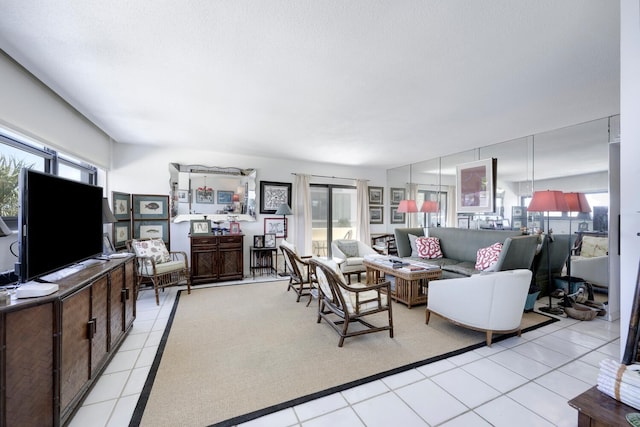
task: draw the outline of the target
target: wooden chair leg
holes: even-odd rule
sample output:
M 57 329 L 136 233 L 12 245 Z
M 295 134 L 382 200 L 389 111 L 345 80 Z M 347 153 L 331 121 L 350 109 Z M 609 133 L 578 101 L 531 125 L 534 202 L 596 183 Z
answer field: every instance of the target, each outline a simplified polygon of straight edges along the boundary
M 430 310 L 426 309 L 425 312 L 425 324 L 428 324 L 430 319 L 430 314 L 431 314 Z
M 487 330 L 486 333 L 486 338 L 487 346 L 490 347 L 491 347 L 492 341 L 492 332 L 491 330 Z

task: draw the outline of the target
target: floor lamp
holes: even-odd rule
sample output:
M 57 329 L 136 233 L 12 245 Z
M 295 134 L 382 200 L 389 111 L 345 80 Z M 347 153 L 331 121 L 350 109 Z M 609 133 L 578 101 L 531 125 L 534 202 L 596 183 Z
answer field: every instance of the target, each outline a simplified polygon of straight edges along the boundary
M 435 213 L 439 211 L 439 206 L 437 201 L 429 201 L 425 200 L 422 205 L 420 209 L 424 216 L 424 222 L 423 220 L 424 227 L 427 231 L 430 227 L 430 222 L 431 221 L 427 222 L 427 217 L 430 221 L 430 215 L 428 216 L 427 214 Z M 428 238 L 428 233 L 426 233 L 426 234 Z
M 534 192 L 533 197 L 527 209 L 530 212 L 547 212 L 547 226 L 545 236 L 546 254 L 548 281 L 547 290 L 549 301 L 548 307 L 541 307 L 539 311 L 558 315 L 563 313 L 562 307 L 552 307 L 551 286 L 550 253 L 550 249 L 549 245 L 554 241 L 551 239 L 550 220 L 549 211 L 568 212 L 568 206 L 562 191 L 545 190 L 547 191 L 538 191 Z
M 285 240 L 287 237 L 287 224 L 286 215 L 292 215 L 293 213 L 287 203 L 282 203 L 278 208 L 275 213 L 275 215 L 283 215 L 283 233 Z M 284 266 L 284 271 L 279 276 L 287 276 L 291 275 L 287 271 L 287 265 L 285 259 Z M 276 255 L 277 257 L 277 252 Z
M 588 213 L 592 211 L 584 193 L 576 192 L 563 193 L 568 206 L 569 218 L 570 219 L 569 226 L 569 240 L 568 244 L 569 248 L 569 254 L 567 262 L 567 268 L 568 292 L 572 294 L 571 282 L 572 284 L 571 267 L 571 251 L 572 247 L 571 236 L 571 228 L 572 222 L 571 213 L 575 212 L 578 213 Z

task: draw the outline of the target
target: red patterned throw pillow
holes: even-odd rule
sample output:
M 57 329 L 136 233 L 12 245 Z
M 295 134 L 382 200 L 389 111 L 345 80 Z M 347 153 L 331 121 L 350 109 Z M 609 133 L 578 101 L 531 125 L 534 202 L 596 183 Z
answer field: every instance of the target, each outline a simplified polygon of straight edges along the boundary
M 435 237 L 420 237 L 416 239 L 416 244 L 417 252 L 419 257 L 429 259 L 442 258 L 443 256 L 442 252 L 440 247 L 439 238 Z
M 502 247 L 502 243 L 498 242 L 488 247 L 478 249 L 477 254 L 477 258 L 475 266 L 475 270 L 485 270 L 489 268 L 498 261 Z

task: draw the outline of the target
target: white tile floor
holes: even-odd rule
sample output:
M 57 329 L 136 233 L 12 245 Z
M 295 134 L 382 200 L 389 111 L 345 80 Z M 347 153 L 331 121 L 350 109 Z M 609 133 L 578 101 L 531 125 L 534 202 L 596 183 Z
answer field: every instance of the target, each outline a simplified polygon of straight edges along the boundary
M 515 338 L 495 343 L 491 348 L 485 347 L 328 396 L 242 424 L 243 427 L 330 426 L 447 426 L 577 426 L 577 413 L 566 402 L 596 384 L 599 362 L 605 358 L 619 359 L 619 322 L 608 322 L 600 318 L 587 322 L 564 318 L 560 321 Z M 152 363 L 174 302 L 177 289 L 173 288 L 162 293 L 160 306 L 156 306 L 152 291 L 142 291 L 137 303 L 137 317 L 129 335 L 71 422 L 70 427 L 128 426 Z

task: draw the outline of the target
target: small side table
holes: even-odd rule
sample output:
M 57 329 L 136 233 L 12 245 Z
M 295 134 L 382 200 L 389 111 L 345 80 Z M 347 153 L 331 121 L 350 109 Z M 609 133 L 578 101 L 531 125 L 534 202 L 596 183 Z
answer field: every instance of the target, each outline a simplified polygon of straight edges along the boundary
M 277 248 L 257 248 L 253 246 L 250 246 L 250 269 L 254 279 L 257 270 L 261 276 L 264 273 L 277 275 Z M 273 264 L 275 259 L 275 265 Z
M 625 419 L 626 414 L 639 411 L 601 392 L 595 386 L 569 401 L 568 404 L 578 410 L 578 427 L 591 427 L 622 426 L 629 425 Z

